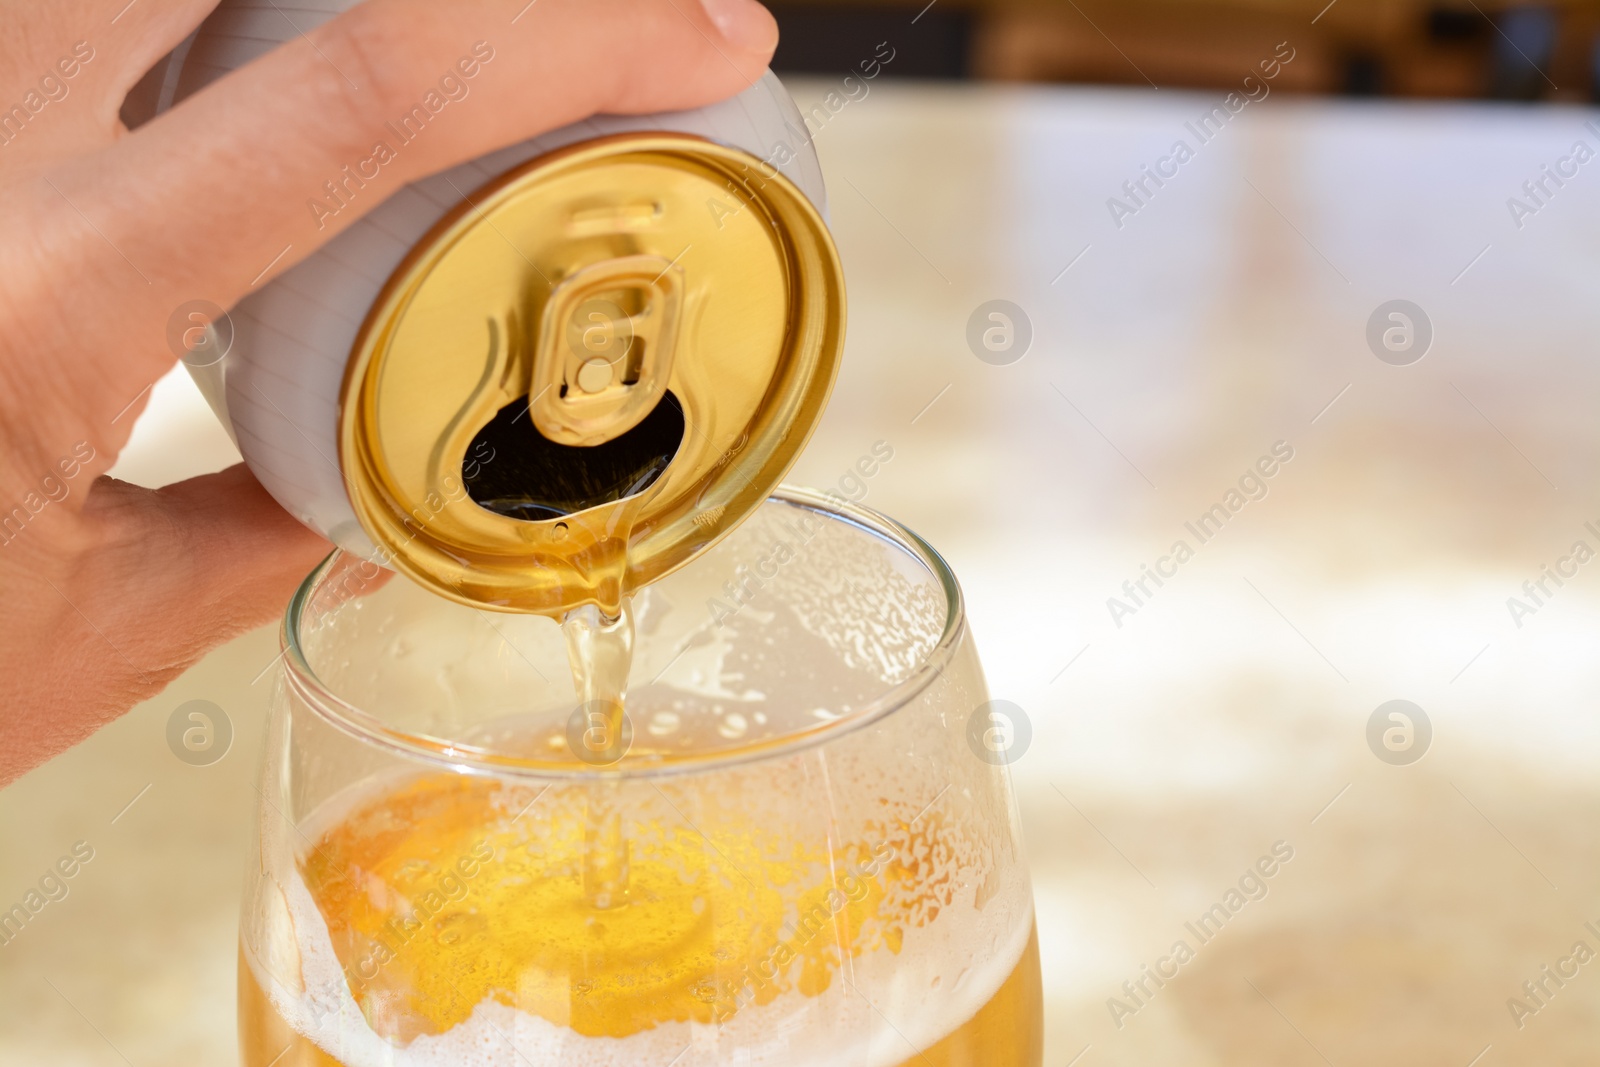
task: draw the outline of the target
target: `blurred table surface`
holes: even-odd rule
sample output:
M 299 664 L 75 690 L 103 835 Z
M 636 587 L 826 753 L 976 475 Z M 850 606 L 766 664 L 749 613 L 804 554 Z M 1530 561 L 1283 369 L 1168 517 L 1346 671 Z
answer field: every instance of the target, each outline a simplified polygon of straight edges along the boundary
M 880 439 L 895 456 L 867 485 L 866 502 L 906 522 L 946 553 L 962 581 L 994 696 L 1024 708 L 1033 738 L 1013 767 L 1031 857 L 1047 992 L 1049 1065 L 1592 1063 L 1600 1042 L 1600 963 L 1582 967 L 1517 1023 L 1507 1003 L 1582 942 L 1600 951 L 1600 804 L 1600 565 L 1584 565 L 1535 605 L 1522 588 L 1582 541 L 1600 550 L 1599 498 L 1600 161 L 1584 167 L 1518 227 L 1506 202 L 1580 141 L 1600 145 L 1588 110 L 1270 100 L 1244 109 L 1118 228 L 1106 202 L 1180 140 L 1217 94 L 892 85 L 881 82 L 831 116 L 817 135 L 852 300 L 847 360 L 824 423 L 790 481 L 830 487 Z M 0 793 L 0 902 L 12 903 L 77 839 L 91 842 L 97 857 L 0 956 L 0 1065 L 161 1065 L 233 1063 L 235 924 L 274 631 L 235 641 L 97 737 Z M 235 456 L 184 378 L 161 384 L 118 473 L 149 485 L 228 464 Z M 230 755 L 207 769 L 180 764 L 163 740 L 170 711 L 196 697 L 221 704 L 237 728 Z M 1390 299 L 1414 301 L 1433 325 L 1431 350 L 1407 367 L 1379 361 L 1366 340 L 1369 317 Z M 1368 747 L 1368 718 L 1391 699 L 1414 701 L 1431 721 L 1432 741 L 1420 762 L 1391 766 Z M 994 298 L 1020 306 L 1033 334 L 1025 357 L 1006 366 L 981 362 L 967 343 L 969 317 Z M 1294 456 L 1204 545 L 1187 529 L 1281 441 Z M 1188 929 L 1279 841 L 1294 854 L 1206 944 Z M 1182 539 L 1196 551 L 1132 613 L 1113 620 L 1107 602 Z M 1175 978 L 1131 999 L 1123 989 L 1183 939 L 1195 950 Z M 794 84 L 804 104 L 835 87 L 815 79 Z M 1514 619 L 1510 596 L 1537 608 Z

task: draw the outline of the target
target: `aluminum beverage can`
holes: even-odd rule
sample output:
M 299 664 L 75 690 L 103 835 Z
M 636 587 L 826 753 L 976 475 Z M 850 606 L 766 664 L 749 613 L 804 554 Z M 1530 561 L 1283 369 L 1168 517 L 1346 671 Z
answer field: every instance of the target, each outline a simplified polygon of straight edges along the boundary
M 436 593 L 479 607 L 557 615 L 586 603 L 606 605 L 681 566 L 734 528 L 776 488 L 819 420 L 843 349 L 845 314 L 843 272 L 826 224 L 821 170 L 797 107 L 769 71 L 736 97 L 696 110 L 640 116 L 598 116 L 515 145 L 405 187 L 230 311 L 231 345 L 204 345 L 208 358 L 185 361 L 261 484 L 292 514 L 342 547 L 407 575 Z M 294 26 L 276 10 L 227 0 L 147 80 L 159 112 L 354 2 L 327 0 L 297 8 Z M 307 209 L 318 218 L 363 205 L 360 164 L 308 193 Z M 385 126 L 380 144 L 395 152 L 449 114 L 429 112 L 427 97 L 409 117 Z M 493 45 L 483 41 L 476 62 L 492 64 Z

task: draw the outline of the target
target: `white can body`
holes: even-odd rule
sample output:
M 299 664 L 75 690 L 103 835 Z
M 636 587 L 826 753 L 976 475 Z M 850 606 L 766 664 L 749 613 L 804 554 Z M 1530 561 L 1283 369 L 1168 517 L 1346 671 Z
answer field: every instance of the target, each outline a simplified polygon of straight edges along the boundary
M 387 280 L 416 243 L 468 194 L 517 165 L 558 148 L 601 136 L 635 131 L 684 132 L 746 151 L 790 179 L 823 212 L 826 205 L 820 166 L 797 107 L 775 75 L 768 72 L 745 91 L 728 100 L 697 110 L 637 116 L 600 116 L 547 133 L 410 185 L 376 206 L 316 252 L 244 299 L 230 312 L 234 340 L 220 361 L 190 369 L 258 480 L 288 512 L 344 549 L 369 557 L 376 551 L 348 502 L 338 451 L 339 398 L 346 365 L 362 322 Z M 164 76 L 163 107 L 266 53 L 278 44 L 354 5 L 355 0 L 322 0 L 296 5 L 293 26 L 280 11 L 241 0 L 224 0 L 190 40 L 174 52 Z M 315 199 L 335 204 L 322 189 L 307 189 L 308 214 Z M 471 106 L 470 97 L 449 107 Z

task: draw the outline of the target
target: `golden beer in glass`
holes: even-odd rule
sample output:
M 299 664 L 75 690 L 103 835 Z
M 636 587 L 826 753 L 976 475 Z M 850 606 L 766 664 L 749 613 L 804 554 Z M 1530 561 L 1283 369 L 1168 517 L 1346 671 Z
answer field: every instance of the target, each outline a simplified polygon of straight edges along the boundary
M 251 860 L 241 927 L 239 993 L 242 1054 L 247 1067 L 566 1067 L 708 1064 L 1037 1067 L 1042 1061 L 1042 1007 L 1033 906 L 1009 775 L 972 740 L 971 720 L 989 700 L 955 579 L 936 553 L 908 530 L 874 513 L 814 494 L 783 490 L 720 544 L 635 597 L 636 637 L 621 737 L 604 736 L 613 720 L 576 703 L 562 631 L 550 618 L 489 613 L 441 598 L 340 553 L 307 579 L 290 607 L 260 791 L 257 853 Z

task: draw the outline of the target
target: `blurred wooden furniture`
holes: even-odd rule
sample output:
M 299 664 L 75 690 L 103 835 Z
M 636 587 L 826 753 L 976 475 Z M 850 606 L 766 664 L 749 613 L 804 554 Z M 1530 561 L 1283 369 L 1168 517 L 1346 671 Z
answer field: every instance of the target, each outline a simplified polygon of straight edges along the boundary
M 849 69 L 847 58 L 823 59 L 836 49 L 849 56 L 857 36 L 901 42 L 907 62 L 890 74 L 967 75 L 986 79 L 1219 88 L 1237 83 L 1279 41 L 1289 41 L 1299 55 L 1281 85 L 1291 91 L 1420 97 L 1522 96 L 1572 100 L 1590 98 L 1594 88 L 1595 43 L 1600 34 L 1600 5 L 1591 0 L 1562 0 L 1534 5 L 1445 0 L 1043 0 L 894 0 L 776 0 L 773 6 L 783 24 L 804 40 L 781 48 L 778 66 L 814 74 Z M 1515 12 L 1524 20 L 1546 13 L 1555 38 L 1546 55 L 1496 28 Z M 1538 71 L 1528 68 L 1517 56 L 1526 54 Z M 1512 78 L 1496 72 L 1510 66 Z

